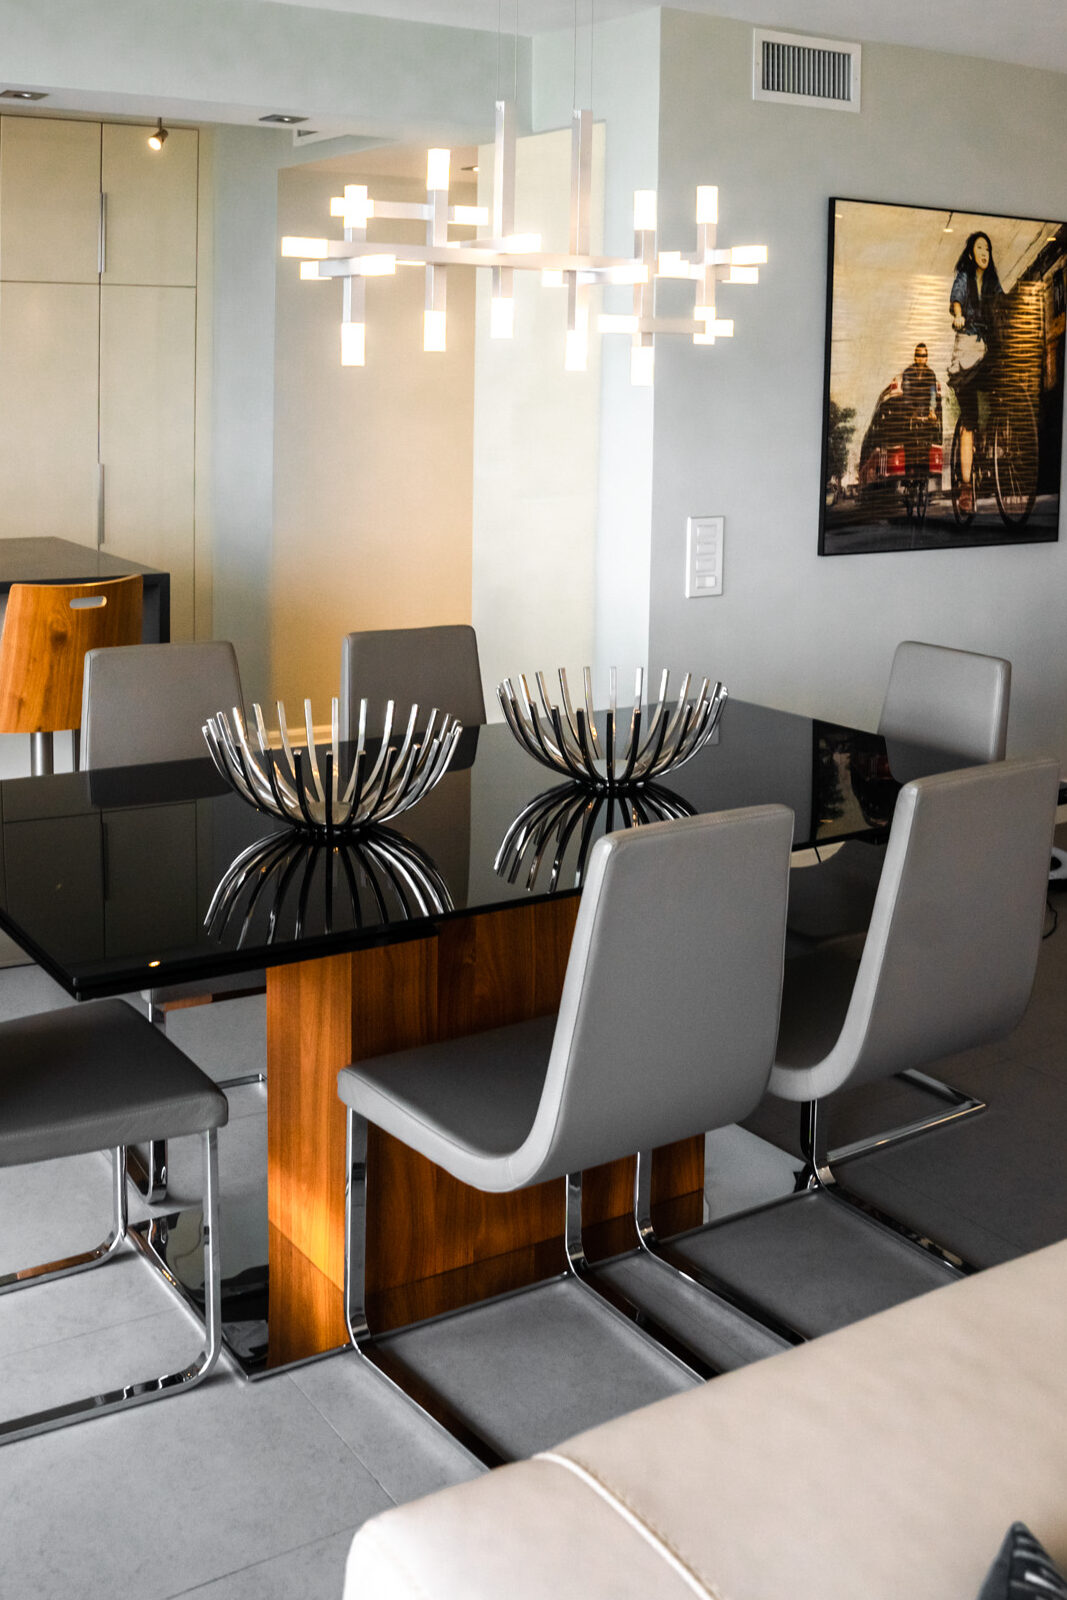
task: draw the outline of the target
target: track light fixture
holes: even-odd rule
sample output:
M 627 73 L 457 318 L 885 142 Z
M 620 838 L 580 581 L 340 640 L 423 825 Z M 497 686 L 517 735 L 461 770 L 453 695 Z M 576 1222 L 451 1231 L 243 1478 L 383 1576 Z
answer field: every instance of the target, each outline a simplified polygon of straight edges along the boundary
M 157 127 L 149 136 L 147 142 L 150 148 L 155 151 L 161 151 L 168 136 L 168 131 L 163 127 L 162 117 L 157 120 Z

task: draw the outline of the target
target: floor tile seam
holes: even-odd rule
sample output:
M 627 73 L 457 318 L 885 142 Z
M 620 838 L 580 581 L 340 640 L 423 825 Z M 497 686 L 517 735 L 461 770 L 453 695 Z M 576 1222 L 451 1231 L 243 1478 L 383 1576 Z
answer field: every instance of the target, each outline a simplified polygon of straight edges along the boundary
M 297 1373 L 292 1373 L 289 1378 L 294 1388 L 336 1438 L 355 1459 L 367 1475 L 381 1491 L 393 1506 L 397 1506 L 405 1502 L 398 1501 L 369 1463 L 359 1451 L 341 1432 L 327 1413 L 312 1396 L 303 1389 L 297 1380 Z M 342 1357 L 347 1352 L 341 1352 Z
M 259 1560 L 239 1565 L 220 1572 L 189 1588 L 168 1592 L 159 1596 L 157 1600 L 184 1600 L 188 1597 L 203 1593 L 219 1582 L 265 1567 L 326 1542 L 343 1534 L 350 1533 L 353 1537 L 362 1525 L 361 1521 L 353 1524 L 348 1522 L 332 1530 L 273 1553 Z
M 1029 1248 L 1026 1243 L 995 1230 L 984 1220 L 950 1204 L 949 1209 L 966 1225 L 978 1229 L 989 1238 L 1014 1250 L 1025 1250 Z M 881 1170 L 878 1175 L 882 1179 L 889 1182 L 904 1199 L 918 1197 L 936 1206 L 945 1207 L 946 1202 L 934 1192 L 910 1178 L 907 1184 L 894 1174 Z M 882 1207 L 881 1199 L 869 1199 L 870 1204 Z M 870 1198 L 861 1194 L 862 1199 Z
M 34 1343 L 5 1350 L 0 1357 L 1 1363 L 25 1354 L 53 1350 L 60 1346 L 94 1338 L 102 1334 L 112 1333 L 117 1328 L 125 1329 L 134 1328 L 151 1320 L 165 1318 L 172 1321 L 172 1308 L 164 1306 L 151 1311 L 147 1311 L 131 1317 L 122 1317 L 115 1321 L 106 1321 L 57 1338 L 36 1339 Z M 191 1323 L 202 1331 L 202 1325 L 197 1322 L 194 1315 Z
M 1063 1087 L 1067 1084 L 1067 1062 L 1056 1068 L 1045 1066 L 1038 1061 L 1028 1060 L 1024 1062 L 1014 1063 L 1016 1066 L 1037 1074 L 1044 1079 L 1051 1081 Z

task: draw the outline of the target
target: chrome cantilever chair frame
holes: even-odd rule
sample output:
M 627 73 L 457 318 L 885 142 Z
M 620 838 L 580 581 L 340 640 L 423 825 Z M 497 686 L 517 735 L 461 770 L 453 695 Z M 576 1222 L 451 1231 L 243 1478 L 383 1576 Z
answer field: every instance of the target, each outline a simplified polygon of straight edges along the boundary
M 204 1216 L 202 1241 L 205 1269 L 205 1348 L 189 1366 L 140 1382 L 0 1422 L 0 1445 L 83 1420 L 145 1403 L 171 1391 L 192 1387 L 202 1381 L 214 1367 L 221 1347 L 221 1314 L 218 1242 L 218 1165 L 216 1129 L 203 1132 Z M 126 1240 L 143 1249 L 138 1233 L 128 1231 L 125 1146 L 112 1148 L 113 1219 L 110 1234 L 99 1246 L 73 1257 L 8 1274 L 0 1279 L 0 1294 L 72 1276 L 104 1263 L 117 1254 Z
M 460 1446 L 478 1465 L 493 1468 L 509 1460 L 438 1393 L 383 1343 L 383 1337 L 371 1333 L 367 1317 L 365 1286 L 365 1238 L 368 1125 L 366 1119 L 349 1107 L 347 1114 L 347 1171 L 346 1175 L 344 1292 L 346 1323 L 354 1350 L 374 1367 L 406 1401 L 428 1417 L 450 1441 Z M 554 1282 L 574 1282 L 619 1320 L 647 1337 L 687 1376 L 705 1380 L 719 1371 L 610 1283 L 595 1276 L 586 1259 L 581 1228 L 582 1173 L 565 1176 L 564 1270 L 556 1276 L 480 1301 L 479 1305 L 515 1300 Z M 425 1327 L 449 1320 L 472 1308 L 465 1307 L 407 1325 Z

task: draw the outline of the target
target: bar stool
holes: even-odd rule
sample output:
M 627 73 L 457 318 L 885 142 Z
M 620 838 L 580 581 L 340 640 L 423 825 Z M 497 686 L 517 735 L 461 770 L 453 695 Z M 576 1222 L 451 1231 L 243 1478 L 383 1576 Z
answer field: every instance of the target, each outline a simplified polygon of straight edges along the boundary
M 0 732 L 31 734 L 31 773 L 44 776 L 54 770 L 54 731 L 74 730 L 76 743 L 81 720 L 85 652 L 98 647 L 135 644 L 142 635 L 143 581 L 139 574 L 97 583 L 63 585 L 12 584 L 0 636 Z
M 206 1345 L 194 1362 L 179 1370 L 0 1423 L 0 1444 L 149 1401 L 200 1382 L 213 1368 L 220 1348 L 221 1324 L 219 1296 L 217 1130 L 228 1121 L 227 1099 L 192 1062 L 125 1002 L 108 999 L 0 1024 L 0 1166 L 16 1166 L 107 1149 L 113 1151 L 113 1227 L 103 1244 L 78 1256 L 0 1277 L 0 1295 L 83 1271 L 114 1256 L 127 1236 L 125 1146 L 156 1136 L 202 1135 L 204 1164 L 204 1217 L 203 1232 Z

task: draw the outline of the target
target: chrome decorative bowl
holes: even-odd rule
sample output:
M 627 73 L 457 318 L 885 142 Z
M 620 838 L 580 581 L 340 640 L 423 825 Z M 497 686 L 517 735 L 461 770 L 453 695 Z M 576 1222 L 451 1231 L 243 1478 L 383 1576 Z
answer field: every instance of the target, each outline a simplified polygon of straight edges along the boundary
M 394 702 L 387 702 L 382 735 L 377 750 L 369 749 L 366 733 L 368 701 L 362 700 L 356 741 L 342 744 L 339 737 L 338 700 L 332 700 L 331 742 L 320 757 L 316 750 L 310 699 L 304 701 L 306 745 L 292 747 L 283 702 L 277 702 L 278 739 L 271 741 L 259 704 L 254 705 L 256 751 L 252 747 L 241 711 L 234 706 L 231 719 L 224 710 L 209 718 L 202 731 L 217 770 L 251 806 L 312 834 L 328 837 L 396 817 L 417 803 L 445 775 L 463 726 L 449 715 L 432 710 L 422 736 L 416 739 L 417 705 L 412 707 L 402 739 L 393 738 Z
M 302 837 L 286 830 L 257 841 L 237 856 L 220 880 L 204 920 L 205 927 L 218 940 L 239 949 L 246 944 L 286 942 L 303 936 L 439 915 L 454 909 L 451 893 L 434 861 L 417 844 L 388 829 L 371 825 L 355 837 L 330 840 Z
M 517 690 L 510 677 L 497 686 L 498 699 L 511 732 L 535 760 L 575 782 L 608 791 L 643 784 L 692 759 L 711 740 L 728 696 L 724 684 L 704 678 L 695 698 L 690 698 L 691 674 L 686 674 L 675 706 L 668 706 L 669 671 L 662 673 L 658 703 L 654 709 L 644 704 L 644 669 L 636 670 L 632 708 L 618 707 L 616 668 L 610 669 L 608 703 L 603 737 L 598 735 L 593 706 L 591 675 L 589 667 L 584 669 L 584 706 L 573 707 L 565 670 L 558 671 L 562 709 L 551 702 L 544 673 L 536 673 L 537 698 L 532 695 L 525 675 L 517 678 Z M 619 723 L 628 720 L 629 728 L 623 747 L 618 742 Z
M 494 859 L 494 871 L 513 885 L 525 866 L 525 890 L 532 893 L 543 866 L 550 863 L 547 880 L 540 885 L 543 892 L 554 893 L 560 888 L 581 887 L 590 848 L 598 836 L 622 829 L 694 815 L 693 807 L 681 797 L 655 784 L 627 792 L 596 790 L 572 782 L 557 787 L 533 798 L 511 822 Z M 575 847 L 573 874 L 563 874 L 564 860 L 573 843 Z

